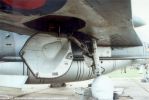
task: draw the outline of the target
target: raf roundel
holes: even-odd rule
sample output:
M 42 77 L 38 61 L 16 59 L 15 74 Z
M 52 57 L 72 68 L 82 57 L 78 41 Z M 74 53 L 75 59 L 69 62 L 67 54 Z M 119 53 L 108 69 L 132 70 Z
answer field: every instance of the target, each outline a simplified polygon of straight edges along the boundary
M 13 8 L 22 9 L 30 10 L 39 8 L 43 6 L 43 4 L 44 6 L 47 0 L 3 0 L 5 3 Z
M 16 14 L 31 15 L 43 15 L 52 13 L 58 10 L 64 6 L 67 0 L 1 0 L 0 3 L 0 9 L 5 12 L 8 13 Z

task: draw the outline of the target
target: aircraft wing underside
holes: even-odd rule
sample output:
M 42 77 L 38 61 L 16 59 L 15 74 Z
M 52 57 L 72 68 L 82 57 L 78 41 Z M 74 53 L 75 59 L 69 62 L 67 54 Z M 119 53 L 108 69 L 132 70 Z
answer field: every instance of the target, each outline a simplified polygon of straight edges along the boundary
M 132 22 L 131 5 L 131 0 L 86 0 L 91 7 L 99 14 L 100 14 L 102 18 L 104 18 L 106 24 L 103 28 L 101 25 L 100 29 L 101 29 L 99 33 L 100 34 L 96 34 L 96 37 L 99 37 L 99 43 L 100 45 L 107 44 L 116 46 L 119 45 L 140 45 L 141 43 L 136 33 L 133 28 Z
M 67 0 L 67 1 L 61 9 L 57 9 L 59 10 L 53 12 L 49 12 L 46 16 L 52 16 L 50 15 L 61 16 L 68 16 L 65 18 L 60 19 L 60 21 L 64 20 L 68 17 L 72 17 L 80 19 L 84 21 L 86 25 L 82 28 L 77 30 L 72 30 L 74 31 L 78 31 L 92 36 L 98 39 L 98 45 L 101 46 L 138 46 L 142 45 L 142 44 L 139 38 L 134 30 L 134 28 L 132 24 L 131 5 L 131 1 L 129 0 Z M 0 29 L 10 31 L 22 34 L 27 34 L 29 35 L 40 32 L 40 34 L 42 30 L 37 29 L 31 26 L 31 27 L 24 25 L 24 23 L 28 23 L 33 21 L 37 21 L 34 19 L 38 19 L 45 16 L 46 15 L 39 14 L 41 15 L 35 14 L 28 14 L 27 16 L 22 14 L 23 13 L 19 14 L 15 12 L 11 11 L 9 13 L 4 10 L 7 8 L 0 7 L 1 10 L 0 15 Z M 59 21 L 59 17 L 55 17 L 55 19 L 51 19 L 56 21 L 55 22 Z M 51 24 L 51 20 L 47 20 L 47 25 Z M 39 26 L 43 28 L 43 25 Z M 42 32 L 46 32 L 48 31 L 44 31 Z

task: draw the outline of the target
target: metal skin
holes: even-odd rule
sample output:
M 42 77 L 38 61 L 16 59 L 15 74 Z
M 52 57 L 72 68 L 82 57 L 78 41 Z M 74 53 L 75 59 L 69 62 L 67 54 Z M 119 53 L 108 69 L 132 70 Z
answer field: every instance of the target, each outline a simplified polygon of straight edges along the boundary
M 19 53 L 25 43 L 29 38 L 31 36 L 25 35 L 21 35 L 19 34 L 6 31 L 4 31 L 0 30 L 0 59 L 2 62 L 4 58 L 10 58 L 10 60 L 15 57 L 16 57 L 16 60 L 18 56 L 19 58 Z M 128 57 L 141 58 L 146 57 L 144 56 L 148 57 L 149 54 L 148 45 L 147 43 L 144 43 L 143 46 L 131 47 L 103 47 L 99 46 L 98 52 L 102 52 L 103 53 L 99 54 L 101 57 L 102 59 L 102 55 L 105 55 L 103 59 L 107 59 L 105 58 L 106 56 L 114 59 L 119 58 L 124 58 L 124 59 Z M 106 54 L 106 52 L 109 52 L 109 54 Z M 7 61 L 6 59 L 5 61 Z
M 97 42 L 98 46 L 138 46 L 142 45 L 142 44 L 139 38 L 133 28 L 132 21 L 131 4 L 131 0 L 67 0 L 67 2 L 59 9 L 52 13 L 45 14 L 40 15 L 41 11 L 35 11 L 35 13 L 38 12 L 34 15 L 24 16 L 21 11 L 16 13 L 18 13 L 21 15 L 8 13 L 5 12 L 5 8 L 2 7 L 0 11 L 0 25 L 1 29 L 22 34 L 26 34 L 31 35 L 39 32 L 38 30 L 30 28 L 25 25 L 24 24 L 34 20 L 39 19 L 42 17 L 54 15 L 62 17 L 60 16 L 72 17 L 83 20 L 85 23 L 85 27 L 79 30 L 79 31 L 89 35 L 93 37 L 95 37 L 99 40 Z M 64 1 L 62 0 L 48 0 L 50 5 L 50 1 Z M 41 28 L 45 24 L 40 24 Z M 56 16 L 54 20 L 58 19 Z M 63 20 L 66 18 L 62 19 Z
M 18 34 L 5 31 L 0 31 L 0 58 L 1 60 L 7 58 L 5 57 L 9 58 L 14 57 L 18 57 L 19 55 L 19 53 L 22 47 L 29 37 L 30 36 L 24 35 L 20 35 Z
M 29 84 L 43 84 L 60 83 L 70 82 L 81 81 L 95 78 L 95 76 L 92 71 L 92 69 L 91 67 L 87 67 L 84 63 L 85 62 L 77 61 L 79 62 L 74 61 L 67 72 L 62 76 L 61 77 L 45 79 L 46 78 L 38 78 L 38 79 L 34 76 L 33 75 L 31 71 L 25 66 L 23 66 L 23 63 L 19 62 L 4 62 L 0 64 L 0 73 L 3 75 L 23 75 L 28 76 L 28 79 L 26 83 Z M 105 74 L 111 72 L 115 70 L 124 67 L 122 66 L 127 66 L 131 64 L 131 60 L 107 60 L 109 61 L 105 60 L 107 61 L 103 61 L 102 68 L 103 74 Z M 11 67 L 10 65 L 11 63 Z
M 11 45 L 6 45 L 6 43 L 5 41 L 1 42 L 0 49 L 0 55 L 1 61 L 3 61 L 0 65 L 0 74 L 3 75 L 21 75 L 28 76 L 28 79 L 26 83 L 50 83 L 60 83 L 78 81 L 91 79 L 96 77 L 94 73 L 93 72 L 92 66 L 93 60 L 90 58 L 86 56 L 83 56 L 86 58 L 83 60 L 73 60 L 70 66 L 65 71 L 63 75 L 52 77 L 53 76 L 47 77 L 40 77 L 36 76 L 32 70 L 35 70 L 29 67 L 33 65 L 28 66 L 28 61 L 27 63 L 23 63 L 21 58 L 21 62 L 17 62 L 16 56 L 17 57 L 19 57 L 19 53 L 24 45 L 27 41 L 29 38 L 29 36 L 21 35 L 14 33 L 3 31 L 1 31 L 1 40 L 7 40 L 7 43 L 11 43 Z M 118 55 L 119 53 L 116 53 L 117 49 L 113 49 L 113 51 L 111 51 L 110 47 L 98 47 L 97 52 L 100 57 L 100 63 L 99 61 L 101 68 L 101 74 L 105 74 L 126 66 L 128 66 L 132 64 L 133 58 L 130 59 L 114 60 L 116 56 L 116 54 Z M 46 69 L 50 69 L 48 74 L 56 72 L 55 71 L 55 68 L 59 68 L 61 69 L 57 72 L 60 73 L 62 69 L 61 66 L 53 66 L 49 64 L 49 68 Z M 120 55 L 121 59 L 122 58 L 130 55 L 128 54 L 124 54 L 126 55 Z M 38 66 L 39 72 L 41 69 L 42 71 L 44 66 Z M 134 51 L 134 49 L 130 50 L 126 49 L 126 52 Z M 138 53 L 141 51 L 135 52 L 137 53 L 134 53 L 134 60 L 135 58 L 135 54 L 140 54 Z M 126 48 L 121 48 L 124 53 L 125 49 Z M 51 48 L 53 53 L 55 52 L 55 50 Z M 14 62 L 9 62 L 13 59 Z M 9 48 L 9 50 L 7 46 L 11 46 Z M 142 57 L 144 56 L 141 52 Z M 132 54 L 131 57 L 133 57 Z M 135 50 L 137 49 L 136 47 Z
M 135 51 L 132 56 L 128 53 L 140 48 L 145 48 L 143 47 L 138 47 L 143 45 L 142 44 L 135 31 L 133 26 L 132 21 L 131 9 L 130 0 L 60 0 L 46 0 L 48 1 L 47 5 L 49 10 L 45 10 L 46 5 L 43 5 L 43 9 L 40 9 L 38 4 L 34 5 L 35 9 L 30 8 L 31 1 L 24 1 L 26 5 L 22 7 L 22 1 L 14 0 L 4 0 L 0 2 L 0 29 L 16 33 L 11 33 L 2 31 L 2 34 L 0 34 L 0 61 L 23 61 L 24 63 L 19 62 L 15 65 L 7 66 L 11 63 L 2 63 L 0 67 L 0 74 L 5 75 L 25 75 L 29 77 L 27 83 L 59 83 L 76 81 L 85 80 L 91 79 L 99 75 L 108 73 L 120 68 L 130 65 L 133 59 L 144 57 L 139 51 Z M 124 55 L 118 55 L 117 51 L 122 52 L 117 49 L 119 47 L 127 51 Z M 7 1 L 16 1 L 15 4 Z M 97 66 L 100 70 L 95 70 Z M 17 33 L 24 34 L 23 35 L 15 34 Z M 56 6 L 49 6 L 51 5 L 58 5 Z M 144 49 L 140 49 L 142 51 L 144 52 Z M 130 56 L 133 58 L 126 58 Z M 129 46 L 132 49 L 128 49 Z M 135 46 L 137 48 L 132 48 Z M 97 73 L 92 73 L 95 71 Z

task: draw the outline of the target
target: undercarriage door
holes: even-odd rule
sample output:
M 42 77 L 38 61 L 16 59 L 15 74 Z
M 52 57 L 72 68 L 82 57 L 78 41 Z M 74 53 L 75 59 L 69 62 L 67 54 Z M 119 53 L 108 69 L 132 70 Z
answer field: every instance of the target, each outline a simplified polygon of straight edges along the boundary
M 69 69 L 71 65 L 73 58 L 71 47 L 69 40 L 67 38 L 63 38 L 55 37 L 51 35 L 47 34 L 37 34 L 33 36 L 26 42 L 26 43 L 22 50 L 21 49 L 20 55 L 26 64 L 33 74 L 34 75 L 38 78 L 56 78 L 61 76 L 65 74 Z

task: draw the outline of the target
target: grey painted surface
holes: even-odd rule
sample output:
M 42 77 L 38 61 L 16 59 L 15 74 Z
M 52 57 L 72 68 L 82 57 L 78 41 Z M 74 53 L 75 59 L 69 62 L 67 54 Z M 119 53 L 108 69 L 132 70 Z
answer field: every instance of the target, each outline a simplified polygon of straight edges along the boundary
M 0 75 L 0 79 L 3 81 L 0 81 L 0 86 L 5 87 L 18 88 L 22 88 L 26 82 L 26 81 L 28 77 L 29 76 L 20 75 L 16 76 L 18 75 Z
M 75 81 L 86 80 L 90 79 L 94 77 L 91 66 L 93 62 L 94 61 L 90 58 L 86 56 L 84 56 L 85 60 L 81 61 L 73 61 L 71 65 L 69 66 L 68 70 L 64 70 L 66 71 L 64 75 L 57 77 L 52 77 L 47 79 L 39 78 L 37 80 L 37 77 L 33 75 L 32 70 L 30 70 L 32 66 L 33 65 L 26 67 L 28 66 L 23 66 L 23 63 L 19 62 L 21 63 L 1 63 L 0 66 L 0 74 L 5 75 L 28 75 L 29 77 L 27 82 L 30 83 L 44 83 L 63 82 L 68 82 Z M 8 56 L 16 57 L 20 51 L 20 50 L 25 43 L 29 36 L 20 35 L 13 33 L 3 32 L 2 30 L 1 37 L 1 41 L 2 41 L 0 50 L 1 50 L 0 56 L 3 57 L 10 57 Z M 111 72 L 119 68 L 121 68 L 127 66 L 131 64 L 131 60 L 103 60 L 100 62 L 103 70 L 102 71 L 103 74 Z M 115 54 L 119 55 L 121 57 L 125 56 L 129 56 L 129 50 L 128 48 L 120 48 L 123 50 L 121 51 L 116 50 Z M 113 52 L 110 53 L 110 48 L 104 48 L 105 56 L 111 56 L 109 55 Z M 47 63 L 49 64 L 49 74 L 54 73 L 53 66 L 50 65 L 52 63 Z M 37 66 L 37 69 L 42 70 L 43 68 L 44 63 L 43 63 L 39 65 L 41 66 Z M 52 51 L 52 52 L 56 51 L 52 48 L 56 46 L 55 44 L 53 47 L 50 47 L 50 52 Z M 132 50 L 140 50 L 136 47 L 133 47 L 129 49 Z M 49 51 L 47 51 L 48 54 L 45 55 L 45 58 L 49 57 L 50 54 L 48 53 Z M 56 68 L 62 69 L 61 68 L 60 66 L 59 66 L 54 66 L 56 70 Z M 35 62 L 33 58 L 30 62 L 34 61 L 36 64 L 37 62 L 36 60 Z M 43 51 L 43 47 L 39 48 L 36 49 L 41 49 L 41 51 Z M 43 43 L 44 39 L 43 39 L 39 42 Z M 6 43 L 11 43 L 11 45 L 6 45 Z M 35 48 L 34 47 L 33 44 L 31 47 L 33 47 L 31 50 Z M 28 51 L 30 49 L 26 49 L 24 52 Z M 61 70 L 58 70 L 57 73 L 60 73 Z M 58 58 L 53 61 L 57 62 Z M 64 46 L 65 49 L 69 47 L 65 46 Z M 126 53 L 121 53 L 125 51 L 126 49 Z M 134 55 L 140 52 L 138 51 L 138 52 L 134 54 Z M 36 44 L 38 48 L 39 45 Z M 46 53 L 44 52 L 43 52 L 44 54 Z M 44 70 L 46 70 L 45 67 Z M 142 51 L 141 54 L 142 56 Z M 30 56 L 29 54 L 28 56 Z M 37 56 L 36 58 L 38 58 Z M 39 60 L 38 62 L 40 62 Z M 52 70 L 51 68 L 52 66 Z M 34 70 L 36 70 L 35 68 Z M 8 36 L 9 35 L 11 36 Z M 54 39 L 55 41 L 55 38 Z M 117 52 L 119 53 L 116 53 Z M 107 53 L 109 54 L 106 54 Z M 48 73 L 48 70 L 47 71 Z
M 37 84 L 43 83 L 41 84 L 48 83 L 56 83 L 71 82 L 85 80 L 91 79 L 95 77 L 92 71 L 92 68 L 85 63 L 87 62 L 79 61 L 77 62 L 75 61 L 74 60 L 68 71 L 62 76 L 55 78 L 51 78 L 47 79 L 39 78 L 37 79 L 27 67 L 28 66 L 23 66 L 23 63 L 19 62 L 8 62 L 10 63 L 6 62 L 0 63 L 0 74 L 3 75 L 26 75 L 28 76 L 28 80 L 27 83 L 33 83 L 31 84 L 36 83 Z M 102 61 L 101 65 L 103 70 L 102 71 L 103 74 L 105 74 L 113 71 L 123 67 L 131 65 L 131 61 L 129 60 L 104 60 L 106 61 Z
M 111 55 L 112 53 L 112 57 L 141 57 L 139 58 L 144 57 L 149 57 L 149 45 L 147 43 L 143 43 L 143 46 L 129 47 L 122 47 L 112 48 Z
M 19 53 L 25 43 L 29 37 L 30 36 L 24 35 L 20 35 L 16 33 L 9 32 L 0 30 L 0 59 L 4 57 L 15 57 L 17 56 L 18 58 L 19 54 Z

